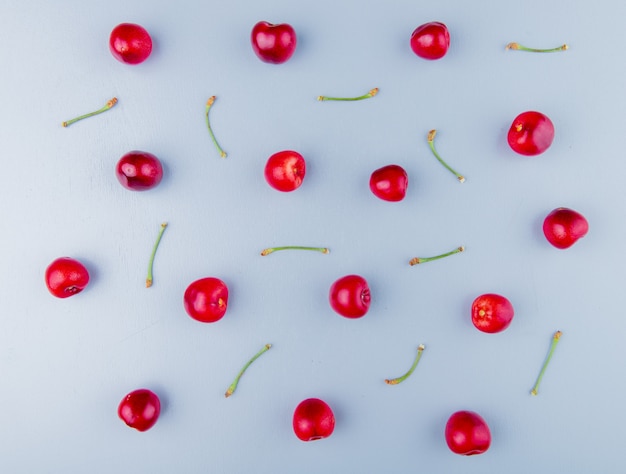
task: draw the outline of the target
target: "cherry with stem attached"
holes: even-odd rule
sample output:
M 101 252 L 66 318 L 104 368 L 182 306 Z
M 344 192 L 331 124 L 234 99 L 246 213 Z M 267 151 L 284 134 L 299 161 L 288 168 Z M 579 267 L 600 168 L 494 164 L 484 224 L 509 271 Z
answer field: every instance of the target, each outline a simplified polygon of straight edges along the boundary
M 465 177 L 460 174 L 447 164 L 440 156 L 437 152 L 434 145 L 434 139 L 436 135 L 437 131 L 433 129 L 434 130 L 430 130 L 427 137 L 428 143 L 432 152 L 439 162 L 447 169 L 456 176 L 459 182 L 462 183 L 465 181 Z
M 206 104 L 205 115 L 206 123 L 209 133 L 214 144 L 219 153 L 222 158 L 227 158 L 227 153 L 222 149 L 217 140 L 210 124 L 209 117 L 209 112 L 216 99 L 216 96 L 211 96 L 208 100 Z
M 331 253 L 330 252 L 329 248 L 323 247 L 296 246 L 281 246 L 279 247 L 265 248 L 261 253 L 261 256 L 266 256 L 277 251 L 286 250 L 299 250 L 316 251 L 325 254 Z
M 356 97 L 340 97 L 318 96 L 317 99 L 319 101 L 358 101 L 374 97 L 378 94 L 379 90 L 378 88 L 374 88 L 367 93 L 363 95 Z
M 412 374 L 416 368 L 421 358 L 423 352 L 425 348 L 424 344 L 420 344 L 417 349 L 417 354 L 413 363 L 409 370 L 403 375 L 399 377 L 392 379 L 385 379 L 385 383 L 389 385 L 396 385 L 402 382 L 408 378 Z
M 530 52 L 543 53 L 549 53 L 554 52 L 565 51 L 569 48 L 567 44 L 562 45 L 554 48 L 543 49 L 531 48 L 521 45 L 515 42 L 511 42 L 506 45 L 505 50 L 514 50 Z
M 555 349 L 560 339 L 562 332 L 560 331 L 556 331 L 553 336 L 549 351 L 547 356 L 541 369 L 534 386 L 530 393 L 536 396 L 538 393 L 538 389 L 544 375 L 546 369 L 553 355 Z
M 153 265 L 156 253 L 164 232 L 168 224 L 166 222 L 162 223 L 150 257 L 147 274 L 146 283 L 146 288 L 151 287 L 153 282 Z
M 436 260 L 450 256 L 459 253 L 466 251 L 464 246 L 460 246 L 455 249 L 451 251 L 438 255 L 431 257 L 416 257 L 410 260 L 409 263 L 411 266 Z
M 269 350 L 272 346 L 272 344 L 266 344 L 263 348 L 248 361 L 239 372 L 234 380 L 225 393 L 226 398 L 230 397 L 235 391 L 238 385 L 240 379 L 249 366 L 257 359 L 263 354 Z
M 103 107 L 95 111 L 79 116 L 67 121 L 62 122 L 62 127 L 67 127 L 76 122 L 105 112 L 113 107 L 119 101 L 116 97 L 111 98 Z

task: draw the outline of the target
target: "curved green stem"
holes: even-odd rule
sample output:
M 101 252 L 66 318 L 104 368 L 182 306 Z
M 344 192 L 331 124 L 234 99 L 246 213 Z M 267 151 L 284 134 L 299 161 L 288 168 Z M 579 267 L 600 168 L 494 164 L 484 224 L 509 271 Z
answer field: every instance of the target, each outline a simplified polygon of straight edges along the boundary
M 529 48 L 519 44 L 520 43 L 513 42 L 506 45 L 505 50 L 510 50 L 508 49 L 524 51 L 528 52 L 547 53 L 563 51 L 569 49 L 568 45 L 564 44 L 560 46 L 554 48 L 544 49 Z
M 302 250 L 317 251 L 326 254 L 330 252 L 329 248 L 323 247 L 319 247 L 297 246 L 280 246 L 282 247 L 265 248 L 261 253 L 262 256 L 265 256 L 277 251 L 286 250 Z
M 435 256 L 431 257 L 419 258 L 421 257 L 416 257 L 410 260 L 409 263 L 411 266 L 436 260 L 447 257 L 451 255 L 465 251 L 465 246 L 460 246 L 454 250 Z
M 209 119 L 209 112 L 216 99 L 216 96 L 211 96 L 208 100 L 206 104 L 205 115 L 206 120 L 206 124 L 212 140 L 222 159 L 227 157 L 227 153 L 222 149 L 217 140 L 211 127 Z
M 250 365 L 258 358 L 264 353 L 269 350 L 273 346 L 270 344 L 266 344 L 263 348 L 248 361 L 240 371 L 237 375 L 235 379 L 229 387 L 225 393 L 226 398 L 230 397 L 235 391 L 241 377 Z
M 434 139 L 436 135 L 437 131 L 433 129 L 433 130 L 429 131 L 427 138 L 430 147 L 432 152 L 439 162 L 447 169 L 457 177 L 458 181 L 462 183 L 465 181 L 465 177 L 460 174 L 448 165 L 440 156 L 437 152 L 434 145 Z
M 102 108 L 90 113 L 82 115 L 67 121 L 62 122 L 62 127 L 67 127 L 72 124 L 76 122 L 84 119 L 90 117 L 100 114 L 112 108 L 118 101 L 117 97 L 113 97 L 112 99 L 108 101 Z
M 357 97 L 345 98 L 338 97 L 318 96 L 317 99 L 319 101 L 357 101 L 367 99 L 375 96 L 379 92 L 379 88 L 374 88 L 367 93 L 363 95 Z
M 417 354 L 413 363 L 408 372 L 401 376 L 393 379 L 385 379 L 385 383 L 389 385 L 396 385 L 402 382 L 408 378 L 414 371 L 418 364 L 423 352 L 425 348 L 424 344 L 420 344 L 417 349 Z
M 152 286 L 153 278 L 153 265 L 156 253 L 162 237 L 165 230 L 168 224 L 164 222 L 162 224 L 156 240 L 150 257 L 146 281 L 146 288 Z
M 538 376 L 535 384 L 531 392 L 532 395 L 537 395 L 539 386 L 544 375 L 546 369 L 551 359 L 555 349 L 560 339 L 562 332 L 560 331 L 556 331 L 553 336 L 553 337 L 548 354 L 546 358 Z

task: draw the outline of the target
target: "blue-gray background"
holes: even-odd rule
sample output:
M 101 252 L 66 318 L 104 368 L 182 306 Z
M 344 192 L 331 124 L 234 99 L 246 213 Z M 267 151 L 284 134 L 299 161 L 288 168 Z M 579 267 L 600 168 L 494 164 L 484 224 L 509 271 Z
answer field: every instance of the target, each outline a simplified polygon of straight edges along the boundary
M 199 2 L 134 0 L 33 2 L 1 1 L 0 152 L 1 241 L 0 258 L 0 469 L 5 473 L 74 472 L 184 472 L 247 473 L 390 472 L 493 473 L 623 472 L 624 380 L 624 187 L 624 6 L 577 1 L 465 2 L 264 1 Z M 450 453 L 442 435 L 448 415 L 463 408 L 480 412 L 492 428 L 493 444 L 485 455 L 466 458 Z M 226 318 L 211 326 L 195 322 L 184 313 L 182 295 L 189 282 L 204 276 L 218 276 L 228 283 L 232 295 Z M 534 109 L 547 113 L 556 125 L 556 139 L 547 153 L 531 159 L 514 154 L 506 145 L 506 131 L 517 113 Z M 277 67 L 258 61 L 249 44 L 250 29 L 259 20 L 290 23 L 298 33 L 298 48 L 290 61 Z M 158 189 L 132 194 L 120 186 L 112 172 L 119 157 L 133 148 L 152 152 L 162 159 L 167 173 Z M 334 408 L 338 424 L 331 438 L 313 443 L 299 442 L 291 430 L 292 410 L 301 399 L 314 396 L 323 398 Z M 326 299 L 332 281 L 350 272 L 366 276 L 373 292 L 370 312 L 358 321 L 334 315 Z M 66 301 L 53 298 L 43 285 L 43 270 L 54 258 L 68 255 L 86 262 L 93 276 L 87 291 Z M 154 53 L 144 64 L 133 67 L 118 63 L 107 50 L 110 29 L 124 21 L 141 23 L 154 38 Z M 544 215 L 559 205 L 574 208 L 589 218 L 590 234 L 569 250 L 559 251 L 547 244 L 540 229 Z M 157 425 L 145 434 L 126 428 L 115 413 L 122 395 L 141 386 L 159 393 L 165 406 Z M 305 184 L 294 193 L 280 194 L 264 183 L 263 167 L 268 155 L 283 149 L 297 149 L 308 161 Z M 468 312 L 473 298 L 490 291 L 510 298 L 517 312 L 510 329 L 495 335 L 482 334 L 472 326 Z M 434 19 L 448 24 L 452 40 L 447 57 L 435 62 L 420 60 L 407 44 L 414 27 Z M 407 198 L 398 204 L 379 201 L 367 189 L 370 172 L 391 162 L 406 167 L 410 180 Z M 438 128 L 437 150 L 468 178 L 462 186 L 431 156 L 425 137 L 429 129 Z M 556 329 L 564 333 L 537 397 L 528 395 Z M 222 394 L 244 362 L 268 341 L 275 346 L 248 370 L 233 398 Z M 161 221 L 170 222 L 156 259 L 154 287 L 143 288 L 148 257 Z M 291 252 L 259 257 L 263 247 L 288 244 L 330 246 L 330 255 Z M 570 51 L 542 56 L 503 49 L 510 40 L 543 47 L 569 43 Z M 210 94 L 219 97 L 211 113 L 213 127 L 229 158 L 218 157 L 204 125 L 204 105 Z M 96 108 L 115 95 L 120 102 L 112 111 L 64 129 L 61 121 Z M 382 380 L 405 372 L 420 342 L 427 348 L 415 374 L 400 386 L 388 387 Z M 318 103 L 318 94 L 357 95 L 379 86 L 377 98 L 357 103 Z M 415 268 L 406 264 L 411 257 L 438 254 L 464 243 L 466 253 Z

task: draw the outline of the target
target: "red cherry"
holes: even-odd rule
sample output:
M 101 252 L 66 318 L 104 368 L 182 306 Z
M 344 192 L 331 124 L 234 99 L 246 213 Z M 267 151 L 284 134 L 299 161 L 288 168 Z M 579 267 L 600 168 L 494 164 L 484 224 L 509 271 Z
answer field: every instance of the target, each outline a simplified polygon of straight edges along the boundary
M 410 44 L 411 48 L 416 55 L 427 60 L 436 60 L 441 58 L 447 53 L 450 43 L 450 37 L 449 32 L 445 24 L 438 22 L 430 22 L 417 27 L 413 32 L 410 39 Z
M 329 437 L 334 432 L 335 418 L 332 410 L 328 404 L 322 400 L 315 398 L 309 398 L 299 403 L 294 412 L 293 417 L 293 428 L 296 435 L 301 441 L 313 441 Z
M 190 316 L 198 321 L 208 323 L 216 322 L 224 316 L 227 309 L 228 297 L 228 289 L 226 285 L 222 280 L 211 277 L 207 277 L 195 281 L 188 286 L 184 294 L 184 305 L 185 309 Z
M 263 61 L 268 63 L 279 64 L 286 62 L 293 54 L 296 48 L 297 40 L 295 30 L 288 24 L 272 24 L 266 21 L 259 21 L 253 28 L 251 34 L 251 39 L 252 47 L 256 55 Z
M 471 411 L 458 411 L 451 415 L 446 424 L 445 431 L 445 438 L 449 448 L 455 453 L 468 456 L 484 453 L 490 447 L 491 441 L 491 434 L 488 426 L 484 419 L 476 413 Z
M 516 117 L 511 126 L 508 133 L 508 142 L 511 148 L 516 152 L 523 155 L 532 156 L 540 154 L 547 150 L 553 142 L 555 131 L 552 121 L 545 115 L 539 112 L 533 111 L 528 111 L 520 114 Z
M 151 53 L 152 49 L 152 39 L 146 30 L 140 25 L 129 23 L 123 23 L 116 26 L 112 31 L 110 35 L 109 44 L 110 50 L 114 57 L 121 62 L 133 65 L 138 64 L 146 60 Z
M 571 247 L 577 240 L 583 237 L 587 234 L 589 226 L 587 221 L 583 215 L 571 209 L 561 207 L 553 210 L 546 217 L 543 224 L 543 231 L 545 236 L 550 243 L 557 248 L 564 249 Z
M 471 308 L 472 321 L 475 327 L 483 332 L 490 333 L 497 333 L 506 329 L 510 324 L 514 316 L 514 308 L 508 299 L 500 295 L 494 294 L 483 294 L 475 299 Z
M 306 170 L 306 164 L 302 155 L 294 151 L 286 150 L 274 154 L 270 156 L 266 164 L 264 173 L 266 181 L 275 189 L 284 192 L 290 192 L 300 187 L 305 176 Z
M 406 194 L 408 183 L 408 177 L 406 171 L 401 167 L 397 165 L 388 165 L 374 171 L 371 175 L 369 185 L 373 194 L 382 200 L 395 202 L 403 200 Z
M 367 281 L 363 277 L 356 275 L 347 275 L 334 282 L 330 288 L 329 297 L 330 304 L 334 311 L 343 316 L 352 319 L 359 318 L 365 315 L 369 309 L 371 297 Z
M 46 285 L 51 294 L 59 298 L 66 298 L 81 292 L 87 286 L 90 277 L 88 271 L 84 265 L 77 260 L 67 257 L 63 257 L 55 260 L 46 268 L 45 275 L 45 279 Z
M 163 175 L 163 168 L 158 158 L 150 153 L 139 151 L 132 151 L 121 157 L 116 166 L 116 175 L 119 181 L 125 188 L 135 191 L 143 191 L 151 189 L 155 187 L 161 182 Z
M 160 401 L 157 395 L 148 389 L 138 389 L 129 393 L 123 398 L 118 407 L 118 416 L 130 427 L 142 432 L 151 428 L 156 422 L 160 413 Z

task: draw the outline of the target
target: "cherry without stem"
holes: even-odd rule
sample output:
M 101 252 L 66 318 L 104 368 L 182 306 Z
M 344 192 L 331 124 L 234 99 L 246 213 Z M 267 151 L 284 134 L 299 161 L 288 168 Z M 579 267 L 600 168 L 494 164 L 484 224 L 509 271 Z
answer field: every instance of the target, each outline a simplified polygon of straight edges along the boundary
M 211 323 L 216 322 L 223 318 L 227 309 L 229 293 L 226 285 L 222 280 L 212 277 L 207 277 L 192 282 L 187 288 L 184 294 L 184 307 L 189 316 L 198 321 L 206 323 Z
M 251 34 L 251 42 L 253 50 L 259 59 L 267 63 L 276 64 L 282 64 L 291 58 L 295 51 L 297 44 L 297 37 L 295 31 L 291 25 L 285 23 L 279 24 L 273 24 L 266 21 L 261 21 L 254 25 Z
M 367 281 L 362 277 L 358 275 L 347 275 L 335 281 L 331 286 L 329 293 L 329 299 L 331 307 L 339 314 L 347 318 L 354 319 L 362 317 L 368 312 L 370 304 L 371 298 L 370 290 Z
M 152 40 L 146 29 L 139 25 L 130 23 L 123 23 L 116 26 L 112 31 L 110 35 L 109 42 L 110 51 L 117 60 L 126 64 L 135 65 L 141 63 L 147 59 L 152 51 Z
M 267 161 L 264 171 L 265 178 L 268 184 L 275 189 L 282 192 L 290 192 L 295 190 L 301 186 L 306 173 L 306 163 L 303 157 L 300 153 L 290 150 L 284 150 L 271 155 Z
M 406 195 L 408 184 L 408 176 L 405 170 L 398 165 L 393 164 L 385 166 L 374 171 L 370 177 L 369 186 L 372 193 L 379 198 L 386 201 L 395 202 L 403 200 Z
M 510 147 L 517 153 L 528 156 L 533 156 L 538 155 L 546 151 L 551 145 L 554 139 L 555 131 L 553 123 L 545 114 L 535 111 L 527 111 L 518 115 L 514 120 L 508 132 L 507 139 Z
M 303 441 L 314 441 L 329 437 L 333 433 L 335 425 L 335 416 L 330 406 L 322 400 L 317 398 L 309 398 L 299 403 L 294 411 L 293 418 L 293 429 L 297 437 Z
M 88 285 L 90 277 L 87 268 L 79 261 L 69 257 L 61 257 L 51 262 L 45 271 L 45 283 L 50 293 L 54 296 L 60 298 L 66 298 L 78 294 Z
M 571 209 L 561 207 L 553 210 L 545 218 L 543 224 L 543 233 L 550 244 L 559 249 L 566 249 L 570 247 L 587 234 L 589 227 L 588 221 L 583 215 Z
M 496 294 L 491 293 L 481 295 L 474 300 L 471 307 L 471 316 L 473 325 L 479 330 L 486 333 L 497 333 L 503 331 L 508 328 L 512 321 L 514 316 L 514 309 L 510 301 L 503 296 Z
M 138 389 L 129 393 L 123 398 L 118 407 L 118 416 L 130 427 L 142 432 L 152 428 L 159 418 L 161 407 L 159 397 L 153 392 L 147 389 Z
M 450 43 L 450 37 L 448 29 L 446 25 L 440 22 L 430 22 L 417 27 L 413 32 L 410 39 L 410 44 L 411 48 L 416 55 L 424 59 L 431 60 L 436 60 L 442 58 L 447 53 Z
M 468 456 L 481 454 L 489 449 L 491 442 L 491 434 L 488 426 L 485 420 L 477 413 L 463 410 L 453 413 L 449 418 L 445 427 L 445 439 L 450 450 L 457 454 Z
M 134 191 L 145 191 L 155 188 L 161 181 L 163 177 L 163 169 L 161 163 L 157 157 L 150 153 L 136 150 L 128 153 L 121 157 L 116 166 L 116 176 L 121 185 L 125 188 Z

